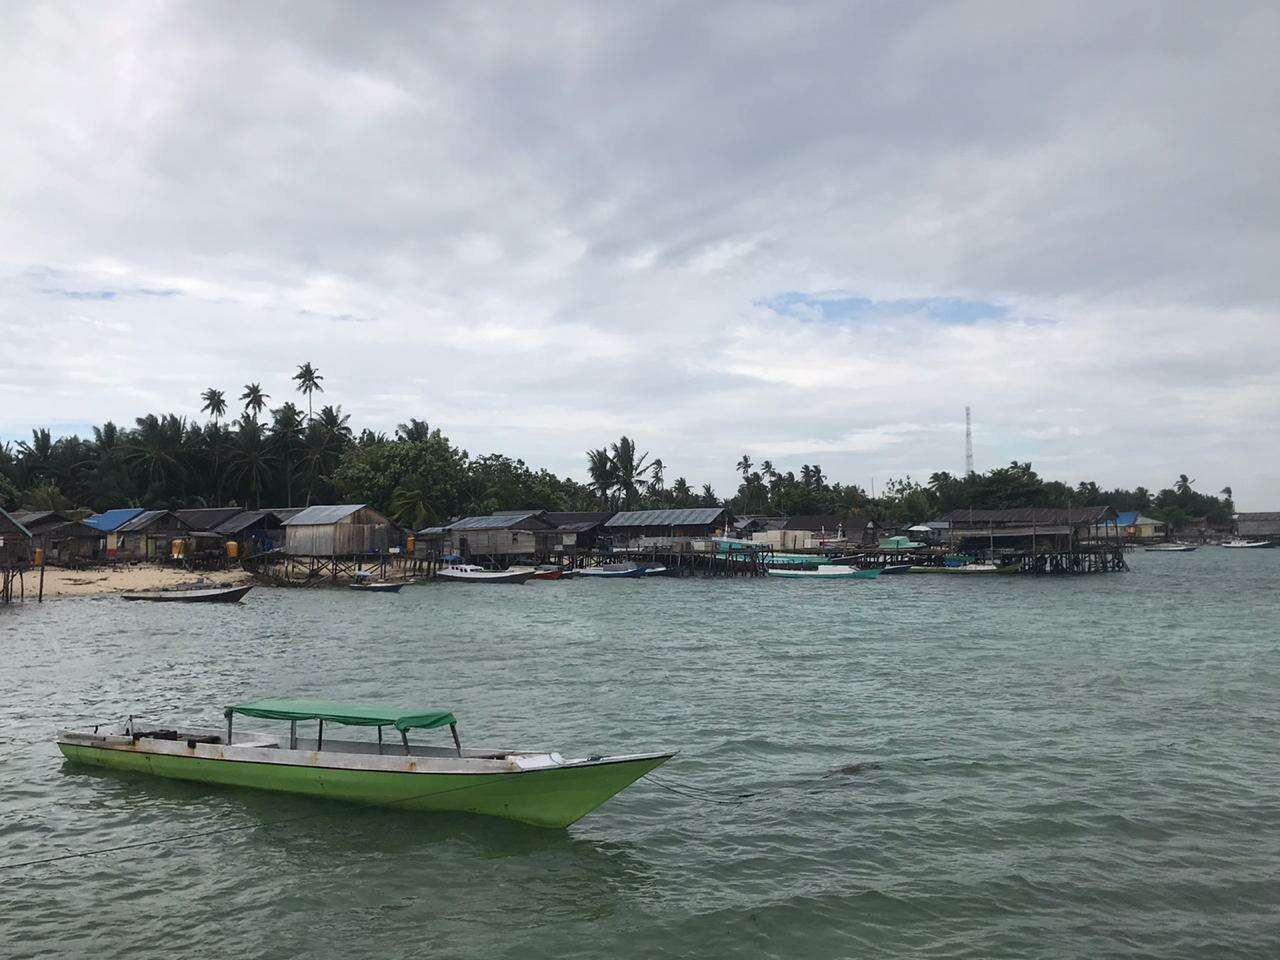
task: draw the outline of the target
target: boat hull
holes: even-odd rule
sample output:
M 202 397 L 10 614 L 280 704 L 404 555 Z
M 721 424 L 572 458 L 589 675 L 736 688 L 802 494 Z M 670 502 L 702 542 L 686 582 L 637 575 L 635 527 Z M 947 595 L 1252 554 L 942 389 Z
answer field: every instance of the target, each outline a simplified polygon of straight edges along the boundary
M 860 570 L 829 565 L 817 567 L 813 570 L 787 570 L 775 568 L 769 569 L 768 573 L 769 577 L 820 580 L 855 579 L 874 579 L 879 576 L 881 571 L 875 568 Z
M 238 602 L 253 588 L 253 584 L 245 586 L 226 588 L 216 588 L 193 590 L 149 591 L 126 593 L 121 595 L 122 599 L 129 601 L 172 602 L 190 603 L 195 602 L 230 603 Z
M 501 572 L 487 572 L 480 574 L 452 571 L 442 569 L 435 572 L 435 579 L 441 582 L 476 584 L 523 584 L 534 576 L 533 571 L 524 571 L 511 573 Z
M 671 759 L 671 754 L 658 754 L 547 768 L 494 773 L 450 773 L 357 769 L 322 765 L 326 755 L 310 753 L 316 762 L 305 764 L 250 761 L 119 748 L 93 746 L 59 741 L 58 748 L 69 760 L 94 766 L 222 786 L 250 788 L 430 813 L 465 813 L 494 816 L 541 827 L 566 828 L 649 772 Z

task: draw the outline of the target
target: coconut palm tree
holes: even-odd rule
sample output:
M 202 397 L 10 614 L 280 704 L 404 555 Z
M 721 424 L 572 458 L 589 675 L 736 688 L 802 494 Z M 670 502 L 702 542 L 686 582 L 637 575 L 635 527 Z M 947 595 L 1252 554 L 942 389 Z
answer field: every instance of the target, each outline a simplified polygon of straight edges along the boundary
M 771 480 L 776 476 L 776 471 L 771 461 L 767 459 L 760 463 L 760 471 L 763 476 Z
M 736 466 L 737 471 L 743 474 L 744 481 L 747 479 L 753 465 L 753 463 L 748 454 L 744 454 Z
M 694 494 L 686 478 L 682 477 L 678 477 L 673 483 L 671 490 L 672 502 L 672 507 L 686 507 L 691 506 L 696 499 Z
M 285 484 L 286 506 L 292 507 L 292 478 L 294 470 L 293 453 L 301 444 L 303 439 L 303 423 L 300 409 L 291 402 L 287 402 L 272 411 L 273 421 L 270 430 L 271 443 L 281 451 Z
M 648 462 L 648 453 L 637 455 L 637 449 L 634 441 L 624 435 L 616 442 L 610 445 L 610 460 L 612 461 L 616 487 L 625 508 L 630 509 L 640 497 L 640 485 L 644 480 L 645 475 L 651 471 L 653 464 Z
M 215 421 L 219 419 L 225 414 L 227 407 L 223 391 L 209 386 L 201 395 L 201 399 L 205 402 L 200 411 L 208 412 Z
M 650 493 L 657 492 L 663 490 L 665 465 L 660 458 L 654 458 L 650 466 L 650 477 L 648 485 Z
M 429 439 L 431 432 L 427 421 L 410 418 L 408 422 L 398 424 L 396 430 L 396 439 L 405 442 L 420 442 Z
M 1187 474 L 1180 474 L 1175 486 L 1175 492 L 1180 496 L 1184 497 L 1192 493 L 1192 485 L 1195 481 L 1189 480 Z
M 230 452 L 229 461 L 232 476 L 250 496 L 257 508 L 261 507 L 261 490 L 270 480 L 278 460 L 266 435 L 264 427 L 257 419 L 246 412 L 239 421 Z
M 171 489 L 173 479 L 180 477 L 183 472 L 181 457 L 186 431 L 185 421 L 171 414 L 158 418 L 152 413 L 136 419 L 137 429 L 131 432 L 127 446 L 127 459 L 130 465 L 141 470 L 145 475 L 149 493 Z
M 319 382 L 324 379 L 309 361 L 299 366 L 298 371 L 291 379 L 298 381 L 297 390 L 305 394 L 308 400 L 308 421 L 312 420 L 312 394 L 317 391 L 324 392 Z
M 616 477 L 613 463 L 606 448 L 587 450 L 587 455 L 591 485 L 599 496 L 603 505 L 608 506 L 610 499 L 610 495 L 616 484 Z
M 263 392 L 260 384 L 255 382 L 246 385 L 244 392 L 239 399 L 245 402 L 245 413 L 252 413 L 253 419 L 257 419 L 263 409 L 267 406 L 266 402 L 270 396 Z

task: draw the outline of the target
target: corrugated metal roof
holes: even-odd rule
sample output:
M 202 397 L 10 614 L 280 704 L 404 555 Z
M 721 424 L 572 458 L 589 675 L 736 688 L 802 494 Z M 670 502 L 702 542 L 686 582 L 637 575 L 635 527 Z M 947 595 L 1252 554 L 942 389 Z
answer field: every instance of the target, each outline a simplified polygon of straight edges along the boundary
M 194 530 L 201 531 L 212 531 L 219 525 L 245 512 L 244 508 L 235 507 L 225 508 L 194 508 L 177 510 L 173 512 Z
M 448 530 L 493 529 L 504 529 L 530 519 L 537 519 L 545 523 L 541 511 L 522 514 L 498 514 L 486 516 L 476 516 L 464 518 L 449 525 Z
M 1280 512 L 1244 512 L 1236 514 L 1236 520 L 1250 522 L 1269 522 L 1280 521 Z
M 27 528 L 12 515 L 0 507 L 0 515 L 17 529 L 21 534 L 30 539 L 31 535 Z
M 686 525 L 702 525 L 714 523 L 727 512 L 725 507 L 710 507 L 708 508 L 694 508 L 619 512 L 603 524 L 609 527 L 679 526 Z
M 1104 506 L 1069 508 L 1044 507 L 999 509 L 976 509 L 962 508 L 951 511 L 942 517 L 942 521 L 949 521 L 953 527 L 968 528 L 990 524 L 1027 525 L 1050 525 L 1098 523 L 1110 518 L 1112 508 Z
M 90 526 L 105 532 L 111 532 L 116 530 L 125 523 L 135 518 L 145 511 L 141 508 L 115 508 L 89 517 L 84 522 Z
M 225 535 L 238 533 L 266 517 L 265 527 L 272 528 L 281 526 L 283 521 L 275 511 L 267 510 L 242 511 L 214 527 L 213 531 Z
M 367 506 L 367 504 L 345 504 L 341 505 L 317 505 L 306 508 L 284 521 L 284 526 L 323 525 L 339 522 Z
M 115 532 L 122 533 L 137 532 L 159 519 L 169 516 L 177 519 L 179 524 L 187 526 L 183 521 L 170 511 L 166 510 L 147 510 L 118 527 Z
M 57 511 L 47 510 L 49 511 L 13 511 L 9 513 L 11 517 L 27 528 L 43 524 L 68 522 L 70 518 Z

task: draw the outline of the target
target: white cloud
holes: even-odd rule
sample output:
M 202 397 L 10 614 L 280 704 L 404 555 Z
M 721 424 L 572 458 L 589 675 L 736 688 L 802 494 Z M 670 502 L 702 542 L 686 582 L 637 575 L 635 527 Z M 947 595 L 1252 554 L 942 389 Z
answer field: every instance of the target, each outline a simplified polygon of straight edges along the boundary
M 1185 471 L 1259 509 L 1280 504 L 1280 459 L 1265 427 L 1280 400 L 1275 271 L 1280 127 L 1273 121 L 1280 14 L 1272 3 L 1169 11 L 1161 4 L 1042 6 L 1024 4 L 733 6 L 466 5 L 424 8 L 313 4 L 238 9 L 165 2 L 100 8 L 16 7 L 0 40 L 0 83 L 22 95 L 0 100 L 0 438 L 22 435 L 37 423 L 131 418 L 151 407 L 196 415 L 202 387 L 260 380 L 281 401 L 296 363 L 309 359 L 325 372 L 325 398 L 384 431 L 411 414 L 439 425 L 472 451 L 497 449 L 582 475 L 582 451 L 626 431 L 667 461 L 668 473 L 733 489 L 733 464 L 744 450 L 786 469 L 820 456 L 829 476 L 849 480 L 962 466 L 962 406 L 973 404 L 979 466 L 1032 458 L 1064 479 L 1159 486 Z M 761 305 L 787 292 L 917 303 L 937 298 L 1001 304 L 1007 316 L 951 326 L 906 308 L 843 324 L 801 304 L 784 316 Z

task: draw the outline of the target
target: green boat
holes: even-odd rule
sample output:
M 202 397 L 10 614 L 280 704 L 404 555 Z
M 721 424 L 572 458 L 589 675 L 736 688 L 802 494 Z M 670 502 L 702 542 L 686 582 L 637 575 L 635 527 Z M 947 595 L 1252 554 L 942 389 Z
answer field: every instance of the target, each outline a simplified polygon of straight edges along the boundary
M 445 710 L 403 710 L 296 699 L 266 699 L 225 707 L 226 728 L 161 728 L 129 718 L 124 723 L 61 731 L 55 741 L 67 759 L 92 765 L 225 786 L 257 788 L 425 812 L 457 812 L 497 816 L 542 827 L 563 828 L 577 821 L 644 775 L 670 760 L 674 754 L 658 753 L 566 759 L 556 752 L 529 752 L 501 749 L 462 749 L 454 714 Z M 272 734 L 234 731 L 235 715 L 289 722 L 287 742 Z M 377 728 L 377 741 L 326 740 L 325 723 Z M 409 732 L 447 727 L 452 734 L 452 748 L 410 744 Z M 298 722 L 317 721 L 315 739 L 298 739 Z M 384 728 L 399 733 L 399 741 L 384 742 Z

